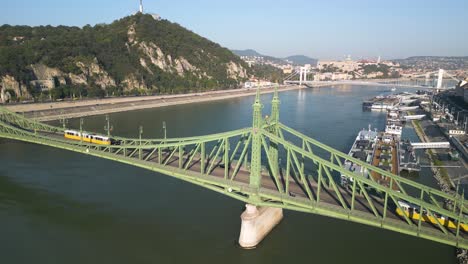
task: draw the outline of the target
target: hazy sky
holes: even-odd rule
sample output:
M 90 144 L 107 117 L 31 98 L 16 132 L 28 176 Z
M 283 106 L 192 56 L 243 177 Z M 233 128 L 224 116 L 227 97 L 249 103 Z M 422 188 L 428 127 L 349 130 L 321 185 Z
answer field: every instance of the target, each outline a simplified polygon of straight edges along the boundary
M 144 0 L 145 12 L 158 13 L 164 18 L 177 23 L 228 48 L 235 49 L 243 49 L 252 48 L 264 54 L 280 57 L 291 55 L 300 54 L 322 59 L 341 58 L 349 54 L 354 58 L 369 57 L 398 58 L 420 55 L 468 56 L 468 0 L 328 0 L 230 0 Z M 1 13 L 0 24 L 23 25 L 71 25 L 82 26 L 86 24 L 109 23 L 116 19 L 133 13 L 138 10 L 138 0 L 0 0 Z

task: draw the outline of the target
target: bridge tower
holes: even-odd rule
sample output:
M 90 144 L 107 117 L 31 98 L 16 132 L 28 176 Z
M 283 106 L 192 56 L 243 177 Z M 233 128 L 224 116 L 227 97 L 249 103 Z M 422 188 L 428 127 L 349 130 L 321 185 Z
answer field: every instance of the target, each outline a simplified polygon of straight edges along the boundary
M 252 139 L 251 160 L 250 175 L 250 179 L 249 183 L 252 188 L 259 189 L 261 182 L 261 155 L 262 147 L 261 149 L 262 140 L 261 136 L 262 126 L 263 121 L 262 118 L 262 110 L 263 106 L 260 100 L 260 88 L 257 88 L 257 91 L 255 101 L 252 107 L 253 107 Z
M 307 82 L 307 68 L 305 67 L 300 67 L 300 78 L 299 83 L 301 86 L 303 82 Z
M 443 69 L 439 69 L 438 77 L 437 88 L 438 89 L 442 89 L 442 85 L 443 81 L 444 71 Z
M 299 85 L 302 85 L 303 77 L 303 70 L 301 66 L 299 73 Z
M 263 239 L 283 218 L 283 212 L 281 208 L 263 207 L 258 207 L 255 205 L 261 203 L 260 195 L 256 194 L 249 197 L 251 204 L 246 204 L 246 209 L 241 215 L 241 228 L 239 238 L 239 245 L 244 248 L 253 248 L 260 243 Z M 262 131 L 263 127 L 262 110 L 263 106 L 260 100 L 260 91 L 258 87 L 255 101 L 253 105 L 253 115 L 251 155 L 250 179 L 249 181 L 250 187 L 258 191 L 261 186 L 262 174 L 261 162 L 262 154 Z M 278 133 L 279 107 L 279 101 L 277 88 L 276 86 L 272 104 L 271 122 L 276 122 L 274 125 L 274 133 Z M 277 161 L 278 151 L 277 146 L 270 145 L 269 153 L 274 153 L 276 162 L 274 168 L 278 170 Z
M 278 94 L 278 88 L 276 85 L 273 98 L 271 104 L 271 113 L 270 120 L 271 124 L 273 124 L 271 133 L 279 137 L 279 110 L 280 102 Z M 270 158 L 271 162 L 271 169 L 275 175 L 279 173 L 278 154 L 278 146 L 275 142 L 270 142 L 269 151 Z

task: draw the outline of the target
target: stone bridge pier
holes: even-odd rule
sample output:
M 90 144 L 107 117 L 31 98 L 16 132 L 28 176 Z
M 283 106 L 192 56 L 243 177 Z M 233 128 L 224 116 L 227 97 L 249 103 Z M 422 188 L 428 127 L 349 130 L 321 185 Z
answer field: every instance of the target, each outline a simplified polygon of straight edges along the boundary
M 255 248 L 278 223 L 282 220 L 283 216 L 283 212 L 282 208 L 264 207 L 259 207 L 250 204 L 246 204 L 246 209 L 241 215 L 241 227 L 239 239 L 239 245 L 243 248 Z

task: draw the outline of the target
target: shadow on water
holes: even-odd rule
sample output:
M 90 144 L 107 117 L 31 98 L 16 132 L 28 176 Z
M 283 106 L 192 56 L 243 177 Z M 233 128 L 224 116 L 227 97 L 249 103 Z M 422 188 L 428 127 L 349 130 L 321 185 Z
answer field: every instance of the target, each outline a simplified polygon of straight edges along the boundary
M 178 240 L 171 229 L 165 230 L 163 226 L 159 226 L 156 219 L 149 218 L 139 219 L 130 217 L 124 212 L 105 211 L 102 205 L 78 202 L 59 194 L 52 193 L 16 182 L 0 170 L 0 217 L 4 226 L 0 228 L 2 234 L 0 238 L 0 252 L 6 253 L 1 256 L 2 263 L 29 263 L 33 258 L 35 263 L 159 263 L 171 263 L 174 257 L 158 253 L 154 241 L 161 237 L 166 237 L 169 241 Z M 163 248 L 161 252 L 167 252 Z

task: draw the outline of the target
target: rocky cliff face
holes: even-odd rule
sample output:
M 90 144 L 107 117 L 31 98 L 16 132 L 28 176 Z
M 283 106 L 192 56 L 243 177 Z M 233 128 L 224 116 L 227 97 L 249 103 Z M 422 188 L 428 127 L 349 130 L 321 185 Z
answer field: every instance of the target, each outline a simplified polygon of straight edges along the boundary
M 28 91 L 25 85 L 22 85 L 20 81 L 19 83 L 13 76 L 7 75 L 6 76 L 2 76 L 0 79 L 0 101 L 3 103 L 7 102 L 14 99 L 20 99 L 27 100 L 31 99 L 31 95 Z
M 245 68 L 242 67 L 242 66 L 231 61 L 230 62 L 226 64 L 227 69 L 227 73 L 230 78 L 235 79 L 247 78 L 248 76 Z
M 78 61 L 74 64 L 81 70 L 82 74 L 65 73 L 58 69 L 49 67 L 43 64 L 39 64 L 31 65 L 31 68 L 37 80 L 44 80 L 53 79 L 58 81 L 57 85 L 64 85 L 68 84 L 73 85 L 81 84 L 85 85 L 89 85 L 93 83 L 104 89 L 110 86 L 115 86 L 116 84 L 114 80 L 110 77 L 108 73 L 99 66 L 96 58 L 91 62 L 86 62 Z
M 199 77 L 205 76 L 211 78 L 211 77 L 204 72 L 199 69 L 195 66 L 191 64 L 183 57 L 177 57 L 174 60 L 170 54 L 166 55 L 157 45 L 151 42 L 148 43 L 144 42 L 138 43 L 134 40 L 131 44 L 137 45 L 139 50 L 141 51 L 143 55 L 140 59 L 141 66 L 145 68 L 149 73 L 153 74 L 153 72 L 148 65 L 152 64 L 160 69 L 165 72 L 170 73 L 174 73 L 182 77 L 187 73 L 191 73 Z M 135 39 L 133 38 L 129 37 L 129 39 Z
M 136 76 L 133 74 L 129 74 L 122 82 L 122 83 L 124 90 L 131 90 L 135 89 L 139 90 L 144 89 L 148 89 L 148 87 L 143 80 L 138 80 Z
M 82 72 L 83 73 L 79 75 L 69 74 L 70 79 L 78 78 L 82 80 L 85 79 L 87 80 L 86 85 L 91 80 L 97 85 L 103 89 L 112 86 L 116 86 L 116 82 L 99 64 L 97 58 L 94 58 L 92 62 L 90 63 L 81 62 L 81 61 L 76 62 L 76 66 L 79 67 Z

